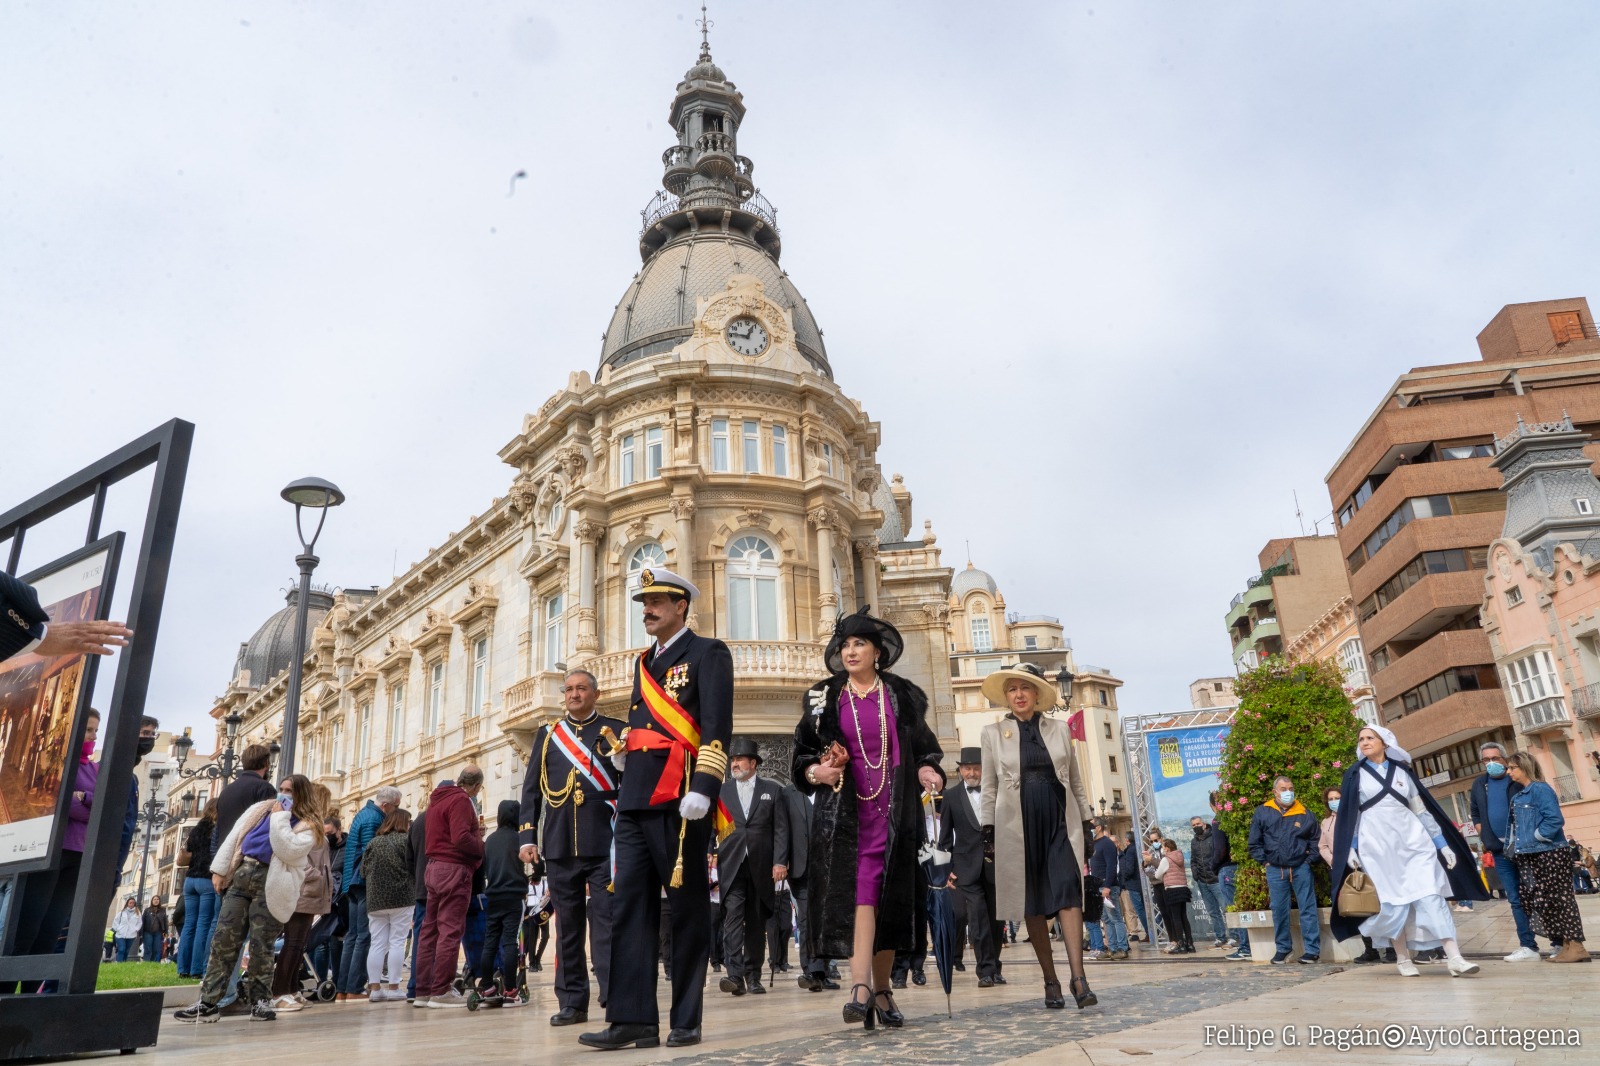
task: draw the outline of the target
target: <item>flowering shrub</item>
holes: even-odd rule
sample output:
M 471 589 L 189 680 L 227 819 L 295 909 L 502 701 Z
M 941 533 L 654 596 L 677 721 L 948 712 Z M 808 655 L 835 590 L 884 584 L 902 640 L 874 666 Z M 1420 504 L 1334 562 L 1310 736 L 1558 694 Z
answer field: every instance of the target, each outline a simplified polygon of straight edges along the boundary
M 1319 820 L 1328 814 L 1322 793 L 1341 779 L 1344 762 L 1352 758 L 1360 723 L 1343 688 L 1343 677 L 1337 664 L 1331 661 L 1300 663 L 1273 657 L 1237 679 L 1234 686 L 1240 701 L 1223 754 L 1219 798 L 1224 803 L 1219 825 L 1227 835 L 1237 864 L 1235 911 L 1263 910 L 1269 906 L 1264 872 L 1248 855 L 1248 830 L 1256 808 L 1271 797 L 1272 779 L 1282 773 L 1293 777 L 1297 798 Z M 1328 896 L 1328 871 L 1316 865 L 1319 900 L 1326 903 Z

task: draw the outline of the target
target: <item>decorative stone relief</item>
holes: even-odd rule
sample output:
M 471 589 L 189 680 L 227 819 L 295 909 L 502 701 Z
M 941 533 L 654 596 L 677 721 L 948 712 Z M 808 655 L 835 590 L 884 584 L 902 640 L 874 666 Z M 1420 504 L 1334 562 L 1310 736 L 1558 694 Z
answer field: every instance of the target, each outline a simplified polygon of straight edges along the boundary
M 585 520 L 577 523 L 574 527 L 574 533 L 580 543 L 597 544 L 604 536 L 605 528 L 603 524 L 591 521 Z M 635 526 L 643 523 L 636 522 Z
M 685 497 L 674 497 L 671 502 L 671 510 L 675 518 L 679 520 L 693 518 L 696 512 L 696 504 L 693 498 Z M 760 511 L 752 513 L 760 515 Z

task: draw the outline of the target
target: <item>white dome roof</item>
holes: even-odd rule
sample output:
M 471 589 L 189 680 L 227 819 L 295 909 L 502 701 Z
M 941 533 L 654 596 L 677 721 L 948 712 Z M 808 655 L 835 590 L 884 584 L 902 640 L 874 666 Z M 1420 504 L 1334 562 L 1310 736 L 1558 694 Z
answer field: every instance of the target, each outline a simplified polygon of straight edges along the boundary
M 992 576 L 985 571 L 976 568 L 969 562 L 965 570 L 958 573 L 952 581 L 951 590 L 952 596 L 959 599 L 974 591 L 984 591 L 992 597 L 998 595 L 998 588 Z

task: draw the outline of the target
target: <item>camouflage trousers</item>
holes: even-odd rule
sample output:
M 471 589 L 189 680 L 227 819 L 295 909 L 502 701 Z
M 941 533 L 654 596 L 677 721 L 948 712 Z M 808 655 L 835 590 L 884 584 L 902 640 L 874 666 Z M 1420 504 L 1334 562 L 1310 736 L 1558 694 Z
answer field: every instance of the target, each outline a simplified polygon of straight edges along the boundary
M 241 861 L 222 900 L 215 923 L 207 969 L 200 991 L 200 1000 L 216 1005 L 226 992 L 231 970 L 247 940 L 249 945 L 249 956 L 244 988 L 239 989 L 241 998 L 246 1004 L 269 999 L 274 971 L 274 943 L 283 925 L 269 913 L 265 893 L 268 865 L 246 859 Z

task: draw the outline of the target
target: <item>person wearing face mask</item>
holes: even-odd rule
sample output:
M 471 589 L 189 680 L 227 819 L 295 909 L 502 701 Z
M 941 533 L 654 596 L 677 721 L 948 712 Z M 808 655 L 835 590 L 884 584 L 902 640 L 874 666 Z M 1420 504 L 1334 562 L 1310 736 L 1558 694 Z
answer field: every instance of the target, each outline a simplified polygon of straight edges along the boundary
M 1513 799 L 1522 789 L 1507 773 L 1507 751 L 1500 743 L 1486 742 L 1480 746 L 1480 758 L 1484 771 L 1474 780 L 1470 790 L 1470 815 L 1483 848 L 1491 856 L 1503 891 L 1510 905 L 1519 946 L 1503 958 L 1508 962 L 1540 961 L 1541 955 L 1522 897 L 1515 863 L 1505 857 L 1504 848 L 1511 835 L 1509 825 Z
M 1274 795 L 1256 809 L 1249 830 L 1248 847 L 1250 856 L 1265 868 L 1274 923 L 1275 953 L 1271 963 L 1284 965 L 1292 951 L 1292 937 L 1289 922 L 1291 907 L 1298 907 L 1304 952 L 1298 960 L 1302 965 L 1320 962 L 1320 928 L 1312 872 L 1308 864 L 1319 829 L 1319 823 L 1296 797 L 1292 780 L 1281 774 L 1273 782 Z
M 1414 772 L 1409 754 L 1397 744 L 1394 733 L 1381 726 L 1363 726 L 1358 735 L 1356 763 L 1345 772 L 1340 793 L 1351 797 L 1337 812 L 1332 857 L 1333 886 L 1342 886 L 1348 870 L 1363 870 L 1370 878 L 1380 906 L 1380 913 L 1362 918 L 1341 914 L 1339 892 L 1335 892 L 1332 927 L 1339 939 L 1352 938 L 1358 930 L 1380 948 L 1393 947 L 1401 976 L 1418 976 L 1412 954 L 1442 947 L 1451 976 L 1467 976 L 1478 972 L 1478 967 L 1461 956 L 1447 899 L 1468 900 L 1488 898 L 1466 842 Z
M 1213 941 L 1212 948 L 1223 948 L 1227 943 L 1227 932 L 1224 924 L 1222 894 L 1213 862 L 1215 849 L 1212 834 L 1215 830 L 1204 817 L 1195 814 L 1190 821 L 1192 837 L 1190 851 L 1189 870 L 1193 877 L 1196 891 L 1205 910 Z

